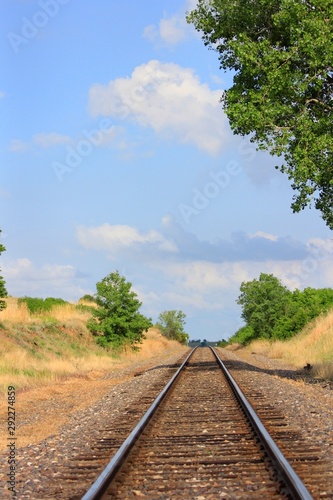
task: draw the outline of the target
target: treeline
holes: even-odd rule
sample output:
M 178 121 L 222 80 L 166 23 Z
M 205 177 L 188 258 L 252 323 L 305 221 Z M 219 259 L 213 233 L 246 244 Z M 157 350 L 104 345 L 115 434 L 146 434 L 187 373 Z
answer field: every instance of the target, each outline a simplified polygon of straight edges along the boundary
M 210 341 L 205 339 L 201 340 L 202 339 L 198 339 L 196 340 L 191 340 L 188 342 L 188 346 L 191 347 L 203 347 L 211 346 L 213 347 L 218 346 L 222 346 L 227 342 L 223 340 L 219 341 Z
M 302 291 L 297 289 L 292 292 L 286 287 L 274 276 L 262 273 L 259 279 L 241 283 L 240 292 L 237 302 L 242 308 L 242 317 L 247 324 L 241 328 L 229 339 L 229 343 L 239 343 L 244 345 L 255 339 L 287 339 L 300 332 L 305 325 L 315 318 L 333 308 L 333 289 L 329 288 L 318 289 L 306 288 Z

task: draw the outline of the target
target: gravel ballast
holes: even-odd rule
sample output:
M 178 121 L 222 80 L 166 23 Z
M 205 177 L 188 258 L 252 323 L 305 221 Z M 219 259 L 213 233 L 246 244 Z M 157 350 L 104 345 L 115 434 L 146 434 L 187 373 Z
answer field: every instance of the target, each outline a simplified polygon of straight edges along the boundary
M 187 350 L 183 348 L 176 352 L 166 352 L 153 360 L 134 363 L 125 369 L 105 375 L 98 380 L 73 380 L 73 385 L 68 383 L 68 394 L 53 392 L 52 398 L 43 400 L 37 405 L 28 405 L 29 391 L 25 396 L 29 412 L 23 411 L 17 415 L 17 443 L 15 467 L 17 498 L 24 499 L 53 498 L 44 496 L 45 486 L 56 483 L 60 464 L 64 467 L 72 461 L 76 456 L 90 451 L 91 444 L 100 438 L 102 428 L 116 423 L 130 404 L 145 394 L 172 366 L 174 371 Z M 303 438 L 320 445 L 322 456 L 330 461 L 331 469 L 328 473 L 333 475 L 333 397 L 332 384 L 313 380 L 309 374 L 298 371 L 275 360 L 269 360 L 261 356 L 248 354 L 244 360 L 247 364 L 241 376 L 250 378 L 261 393 L 271 399 L 271 403 L 280 409 L 288 420 L 299 428 Z M 9 472 L 8 457 L 8 449 L 3 445 L 0 457 L 0 470 L 1 498 L 13 498 L 13 493 L 8 489 L 7 476 Z M 46 430 L 42 439 L 35 439 L 46 417 L 55 421 L 59 418 L 60 426 L 50 426 L 51 434 Z M 230 359 L 242 359 L 240 353 L 219 349 L 220 356 Z M 30 440 L 24 439 L 25 446 L 20 446 L 20 432 L 24 435 L 24 429 L 30 429 Z M 75 404 L 76 399 L 70 395 L 74 392 L 80 400 L 80 406 Z M 64 413 L 68 416 L 64 420 Z

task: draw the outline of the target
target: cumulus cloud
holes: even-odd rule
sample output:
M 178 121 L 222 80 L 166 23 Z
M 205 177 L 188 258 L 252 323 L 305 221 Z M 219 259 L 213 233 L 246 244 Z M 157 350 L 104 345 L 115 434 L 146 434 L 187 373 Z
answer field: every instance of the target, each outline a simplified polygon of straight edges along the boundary
M 173 242 L 167 239 L 156 230 L 150 230 L 146 233 L 141 232 L 137 229 L 133 227 L 125 225 L 112 225 L 105 223 L 100 226 L 94 227 L 86 227 L 82 225 L 77 227 L 76 235 L 79 242 L 84 248 L 105 251 L 109 257 L 115 258 L 123 252 L 127 251 L 135 253 L 138 252 L 147 252 L 151 253 L 152 251 L 172 253 L 177 252 L 177 248 Z
M 47 148 L 56 146 L 60 144 L 67 144 L 71 142 L 71 137 L 53 132 L 51 133 L 43 133 L 35 134 L 30 142 L 24 141 L 20 139 L 14 139 L 10 142 L 9 147 L 10 152 L 23 152 L 29 150 L 32 146 L 37 145 L 37 146 L 45 149 Z
M 191 261 L 193 262 L 171 263 L 168 267 L 168 272 L 175 278 L 180 279 L 185 287 L 191 290 L 200 291 L 208 290 L 210 291 L 228 287 L 229 282 L 224 272 L 219 272 L 219 268 L 221 265 L 205 261 Z
M 182 42 L 191 36 L 196 34 L 193 27 L 189 25 L 186 20 L 186 12 L 193 10 L 197 4 L 197 0 L 187 0 L 181 9 L 179 9 L 176 13 L 168 16 L 166 13 L 157 26 L 155 25 L 149 25 L 144 30 L 143 36 L 156 45 L 162 45 L 172 47 Z
M 71 265 L 47 264 L 40 266 L 36 266 L 29 258 L 20 258 L 13 260 L 4 260 L 1 270 L 6 283 L 6 287 L 9 294 L 16 296 L 60 297 L 67 300 L 76 300 L 87 292 L 85 285 L 86 275 Z
M 330 286 L 333 276 L 333 246 L 331 240 L 313 239 L 306 243 L 258 230 L 253 235 L 240 232 L 231 235 L 230 240 L 202 241 L 196 236 L 186 231 L 169 216 L 164 216 L 161 230 L 150 229 L 144 232 L 132 226 L 104 224 L 94 227 L 78 226 L 77 231 L 77 239 L 83 248 L 104 253 L 106 257 L 116 260 L 118 267 L 127 269 L 132 275 L 131 280 L 139 285 L 140 295 L 149 314 L 157 314 L 160 310 L 184 308 L 185 312 L 195 316 L 198 311 L 217 311 L 236 314 L 239 309 L 236 303 L 241 283 L 257 279 L 261 273 L 272 274 L 291 290 L 297 288 L 302 289 L 309 286 L 319 288 Z
M 212 155 L 218 154 L 227 143 L 231 135 L 227 119 L 221 108 L 219 101 L 221 94 L 221 90 L 212 91 L 206 84 L 202 84 L 192 69 L 182 67 L 173 63 L 162 63 L 156 60 L 152 60 L 147 63 L 136 67 L 130 77 L 113 79 L 108 85 L 97 84 L 91 87 L 89 94 L 89 103 L 90 111 L 93 116 L 103 115 L 131 121 L 143 127 L 149 127 L 159 134 L 166 138 L 174 139 L 186 144 L 192 144 Z
M 287 260 L 285 261 L 297 260 L 305 258 L 308 251 L 306 245 L 288 236 L 284 237 L 280 237 L 259 231 L 254 234 L 250 235 L 242 231 L 236 231 L 231 234 L 229 239 L 217 239 L 213 242 L 200 240 L 197 236 L 187 231 L 171 217 L 164 217 L 163 222 L 164 232 L 165 236 L 175 241 L 180 253 L 184 259 L 195 260 L 205 260 L 211 262 L 221 262 L 226 261 L 231 262 L 244 261 Z
M 160 44 L 172 46 L 176 45 L 185 40 L 187 36 L 188 30 L 185 19 L 177 14 L 167 18 L 162 18 L 158 26 L 152 25 L 147 26 L 144 30 L 143 36 L 151 42 L 156 44 Z
M 327 259 L 322 262 L 317 261 L 307 268 L 307 263 L 304 259 L 297 261 L 293 260 L 289 261 L 275 260 L 255 261 L 241 260 L 237 262 L 211 262 L 194 260 L 190 262 L 159 262 L 152 264 L 153 271 L 160 276 L 161 290 L 164 282 L 172 283 L 172 287 L 168 287 L 163 296 L 169 303 L 170 308 L 186 307 L 188 311 L 197 309 L 204 310 L 234 310 L 234 315 L 239 308 L 236 304 L 237 297 L 239 296 L 241 283 L 258 279 L 261 273 L 272 274 L 278 278 L 282 284 L 291 290 L 300 289 L 307 287 L 322 288 L 330 286 L 333 278 L 333 266 L 332 259 Z
M 23 152 L 35 147 L 46 149 L 67 144 L 67 149 L 73 147 L 78 148 L 82 141 L 86 142 L 88 141 L 94 147 L 112 146 L 120 150 L 124 149 L 128 150 L 129 146 L 122 137 L 124 134 L 124 129 L 123 127 L 112 124 L 111 120 L 103 118 L 99 123 L 90 129 L 83 129 L 77 138 L 73 138 L 67 135 L 60 134 L 55 132 L 47 133 L 39 133 L 34 135 L 30 141 L 24 141 L 20 139 L 13 139 L 10 143 L 8 149 L 13 152 Z
M 319 242 L 314 240 L 307 245 L 288 236 L 282 237 L 257 230 L 256 234 L 248 234 L 242 231 L 234 232 L 229 239 L 217 239 L 213 241 L 201 240 L 195 235 L 183 229 L 184 228 L 169 215 L 162 218 L 162 231 L 153 229 L 143 232 L 135 227 L 124 225 L 112 225 L 107 223 L 97 226 L 88 227 L 83 225 L 78 226 L 76 230 L 76 236 L 81 246 L 87 249 L 103 251 L 110 257 L 115 258 L 126 251 L 127 257 L 137 258 L 138 252 L 152 256 L 156 262 L 160 260 L 164 263 L 168 256 L 174 263 L 176 258 L 186 267 L 190 262 L 202 263 L 191 269 L 192 277 L 199 276 L 204 284 L 209 278 L 212 284 L 217 280 L 220 285 L 223 279 L 214 277 L 214 271 L 208 272 L 210 264 L 221 263 L 254 262 L 270 262 L 274 261 L 283 262 L 299 262 L 305 259 L 313 252 L 314 244 L 318 254 L 324 244 L 323 240 Z M 201 273 L 205 264 L 205 278 Z
M 272 235 L 272 234 L 261 231 L 258 231 L 252 235 L 249 235 L 250 238 L 254 238 L 259 237 L 267 239 L 271 241 L 277 241 L 278 239 L 279 238 L 275 235 Z

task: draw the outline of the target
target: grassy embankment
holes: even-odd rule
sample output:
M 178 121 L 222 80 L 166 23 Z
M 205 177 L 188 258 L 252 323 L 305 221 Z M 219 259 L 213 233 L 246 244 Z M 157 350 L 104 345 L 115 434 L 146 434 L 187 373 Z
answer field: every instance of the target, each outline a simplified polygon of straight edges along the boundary
M 108 352 L 97 344 L 85 325 L 91 314 L 86 310 L 81 310 L 73 304 L 66 304 L 54 307 L 51 312 L 31 316 L 25 304 L 18 305 L 17 299 L 10 297 L 7 300 L 7 308 L 0 312 L 0 392 L 6 391 L 9 385 L 13 385 L 19 389 L 35 387 L 58 381 L 70 376 L 85 376 L 94 372 L 102 373 L 124 367 L 135 360 L 150 359 L 167 349 L 174 349 L 178 343 L 165 339 L 156 329 L 152 329 L 146 334 L 146 338 L 140 346 L 139 352 L 128 351 L 120 353 Z
M 291 339 L 284 341 L 275 341 L 271 342 L 263 340 L 256 340 L 245 347 L 235 346 L 230 345 L 230 349 L 240 348 L 247 352 L 254 352 L 265 356 L 272 359 L 278 359 L 298 369 L 302 368 L 308 363 L 313 366 L 311 374 L 318 378 L 333 380 L 333 310 L 326 315 L 319 317 L 306 326 L 301 332 Z

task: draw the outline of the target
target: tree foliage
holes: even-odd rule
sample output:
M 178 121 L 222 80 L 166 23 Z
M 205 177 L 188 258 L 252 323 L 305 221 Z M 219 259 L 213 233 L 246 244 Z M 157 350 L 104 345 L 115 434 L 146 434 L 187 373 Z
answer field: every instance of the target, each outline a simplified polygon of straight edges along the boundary
M 0 311 L 6 308 L 6 303 L 3 299 L 2 301 L 1 298 L 7 297 L 7 291 L 5 286 L 5 282 L 2 276 L 0 276 Z M 6 250 L 4 246 L 1 243 L 0 246 L 0 254 Z M 0 233 L 1 235 L 1 231 L 0 229 Z M 0 270 L 1 272 L 1 268 Z
M 233 86 L 223 94 L 222 102 L 234 133 L 242 135 L 250 134 L 252 142 L 256 142 L 260 149 L 268 150 L 272 155 L 283 156 L 283 167 L 277 167 L 287 174 L 295 191 L 292 204 L 293 211 L 297 212 L 314 202 L 329 227 L 333 229 L 333 182 L 332 167 L 333 145 L 333 1 L 327 0 L 198 0 L 198 5 L 186 18 L 202 33 L 204 44 L 218 51 L 221 68 L 234 71 Z
M 164 311 L 159 315 L 158 322 L 155 326 L 157 327 L 166 338 L 178 341 L 182 344 L 187 344 L 188 338 L 189 340 L 189 336 L 184 329 L 186 314 L 179 310 L 170 310 L 168 311 Z
M 137 298 L 137 294 L 131 290 L 132 284 L 128 282 L 117 271 L 108 275 L 96 284 L 97 291 L 96 298 L 96 302 L 98 307 L 92 310 L 93 317 L 88 321 L 87 326 L 94 335 L 97 336 L 97 343 L 105 347 L 111 347 L 118 348 L 128 345 L 134 348 L 136 344 L 141 343 L 145 333 L 152 325 L 151 319 L 142 315 L 139 311 L 142 304 Z
M 259 278 L 249 282 L 242 282 L 240 289 L 241 293 L 238 299 L 237 303 L 242 306 L 242 317 L 251 328 L 255 337 L 269 338 L 280 317 L 286 314 L 288 300 L 291 293 L 288 289 L 281 284 L 278 279 L 272 275 L 262 273 Z
M 333 308 L 333 289 L 329 288 L 320 289 L 306 288 L 302 291 L 297 289 L 293 292 L 287 289 L 276 277 L 262 273 L 259 279 L 241 283 L 240 292 L 237 303 L 242 306 L 242 316 L 246 324 L 231 337 L 230 341 L 246 344 L 257 338 L 274 339 L 287 339 L 298 333 L 306 324 L 319 315 L 328 311 Z

